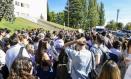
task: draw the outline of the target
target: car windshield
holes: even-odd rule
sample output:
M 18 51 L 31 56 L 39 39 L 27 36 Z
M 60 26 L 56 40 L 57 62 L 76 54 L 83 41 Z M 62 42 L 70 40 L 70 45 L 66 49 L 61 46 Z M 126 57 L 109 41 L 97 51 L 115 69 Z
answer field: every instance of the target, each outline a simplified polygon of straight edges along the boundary
M 105 29 L 96 29 L 96 32 L 100 32 L 104 30 Z

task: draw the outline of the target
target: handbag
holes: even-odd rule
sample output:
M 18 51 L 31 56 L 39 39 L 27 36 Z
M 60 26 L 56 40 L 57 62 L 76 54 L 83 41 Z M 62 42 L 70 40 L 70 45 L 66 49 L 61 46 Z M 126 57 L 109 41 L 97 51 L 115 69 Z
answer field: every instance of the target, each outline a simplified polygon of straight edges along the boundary
M 91 56 L 92 67 L 91 72 L 89 74 L 89 79 L 97 79 L 98 78 L 98 74 L 96 70 L 95 69 L 95 63 L 94 59 L 93 52 L 91 52 L 92 58 Z

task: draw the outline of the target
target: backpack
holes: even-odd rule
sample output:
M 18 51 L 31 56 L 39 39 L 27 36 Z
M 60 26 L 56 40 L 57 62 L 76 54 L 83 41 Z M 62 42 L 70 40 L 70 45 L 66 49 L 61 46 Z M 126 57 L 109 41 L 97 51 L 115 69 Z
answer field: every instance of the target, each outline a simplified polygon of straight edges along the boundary
M 96 68 L 95 60 L 93 59 L 95 59 L 94 56 L 93 52 L 91 52 L 91 54 L 92 58 L 91 56 L 92 67 L 91 71 L 88 76 L 89 76 L 90 79 L 97 79 L 99 75 L 95 68 Z
M 63 48 L 58 58 L 59 62 L 59 64 L 67 64 L 68 62 L 68 58 L 67 54 L 66 54 L 64 49 Z
M 98 50 L 100 50 L 102 53 L 100 60 L 100 62 L 97 66 L 96 64 L 96 69 L 90 72 L 96 73 L 98 74 L 92 74 L 95 75 L 98 77 L 99 76 L 102 69 L 104 63 L 108 60 L 110 60 L 109 52 L 105 52 L 100 49 L 100 48 L 93 47 L 89 50 L 92 51 L 94 53 Z M 92 76 L 91 74 L 90 76 Z M 93 79 L 93 78 L 92 77 L 92 79 Z
M 58 58 L 59 61 L 58 62 L 56 75 L 56 79 L 68 79 L 68 69 L 67 68 L 68 58 L 67 54 L 66 54 L 64 49 L 63 48 Z
M 21 47 L 19 52 L 15 60 L 19 58 L 23 57 L 22 54 L 24 47 Z
M 102 51 L 102 55 L 100 59 L 100 64 L 103 65 L 106 61 L 111 59 L 110 54 L 110 52 L 104 52 L 102 49 L 98 48 Z
M 117 63 L 120 61 L 121 61 L 119 57 L 116 55 L 112 53 L 108 54 L 110 55 L 110 59 Z
M 102 53 L 100 60 L 100 64 L 103 64 L 105 61 L 110 59 L 110 52 L 104 52 L 101 48 L 97 48 L 94 46 L 93 45 L 90 49 L 90 51 L 94 53 L 98 50 L 100 50 Z

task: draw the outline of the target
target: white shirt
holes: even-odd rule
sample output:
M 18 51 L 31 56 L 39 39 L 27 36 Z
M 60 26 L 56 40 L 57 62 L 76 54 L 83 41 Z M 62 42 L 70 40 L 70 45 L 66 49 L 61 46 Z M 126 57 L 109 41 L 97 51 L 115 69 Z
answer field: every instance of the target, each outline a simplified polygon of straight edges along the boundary
M 6 38 L 10 38 L 10 34 L 8 34 L 4 37 Z
M 64 42 L 63 39 L 58 39 L 54 42 L 54 46 L 57 48 L 60 48 L 64 46 Z
M 19 44 L 15 44 L 17 45 L 11 46 L 12 47 L 8 49 L 6 53 L 6 64 L 8 68 L 9 72 L 10 70 L 12 65 L 18 54 L 20 49 L 22 46 Z M 25 58 L 26 57 L 30 58 L 29 54 L 28 53 L 24 47 L 22 54 Z
M 100 48 L 102 52 L 112 52 L 104 45 L 102 44 L 98 47 Z
M 5 64 L 5 57 L 6 55 L 4 51 L 0 49 L 0 64 Z
M 108 44 L 109 40 L 109 38 L 105 36 L 104 39 L 105 43 Z
M 128 38 L 131 39 L 131 36 Z
M 71 75 L 72 79 L 88 79 L 88 75 L 92 68 L 91 64 L 92 66 L 92 64 L 91 60 L 92 56 L 90 51 L 85 49 L 81 50 L 82 51 L 77 51 L 72 49 L 68 47 L 64 49 L 66 50 L 65 51 L 67 54 L 71 59 L 72 60 L 71 65 L 72 65 L 71 68 Z
M 102 55 L 102 51 L 99 49 L 97 44 L 94 44 L 90 49 L 95 55 L 100 56 Z
M 37 50 L 38 48 L 39 42 L 35 42 L 34 45 L 34 50 Z
M 64 42 L 63 39 L 57 39 L 54 43 L 54 47 L 55 47 L 57 52 L 60 53 L 62 51 L 60 49 L 64 46 Z
M 131 63 L 128 67 L 126 72 L 125 75 L 124 79 L 131 79 Z
M 127 54 L 129 55 L 125 58 L 131 60 L 131 54 Z M 127 65 L 131 64 L 131 62 L 128 62 Z

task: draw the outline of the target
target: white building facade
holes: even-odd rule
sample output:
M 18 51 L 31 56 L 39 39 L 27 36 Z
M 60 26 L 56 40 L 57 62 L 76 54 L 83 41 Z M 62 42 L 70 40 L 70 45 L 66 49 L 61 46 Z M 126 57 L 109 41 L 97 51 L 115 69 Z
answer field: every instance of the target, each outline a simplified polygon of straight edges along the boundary
M 36 22 L 40 19 L 44 19 L 46 22 L 47 18 L 47 0 L 14 0 L 14 6 L 15 10 L 14 8 L 14 13 L 16 17 L 22 17 L 31 21 Z

